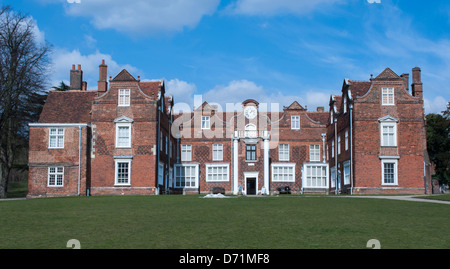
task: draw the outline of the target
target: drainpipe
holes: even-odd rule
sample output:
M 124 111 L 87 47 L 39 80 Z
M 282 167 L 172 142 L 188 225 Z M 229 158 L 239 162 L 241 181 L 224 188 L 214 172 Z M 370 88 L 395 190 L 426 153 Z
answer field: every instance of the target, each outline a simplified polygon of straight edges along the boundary
M 157 170 L 156 187 L 158 191 L 158 194 L 160 194 L 159 191 L 159 171 L 160 153 L 160 139 L 161 141 L 160 132 L 161 134 L 160 128 L 161 120 L 160 122 L 161 116 L 161 107 L 159 104 L 158 109 L 158 121 L 157 140 L 157 165 L 156 163 Z
M 79 138 L 78 155 L 78 196 L 80 196 L 81 178 L 81 134 L 82 128 L 80 124 L 79 127 Z
M 335 139 L 335 171 L 336 169 L 335 176 L 335 184 L 336 186 L 335 191 L 335 195 L 337 195 L 338 189 L 338 171 L 337 160 L 338 152 L 337 135 L 337 119 L 335 116 L 334 121 Z
M 349 104 L 350 116 L 350 155 L 351 153 L 350 162 L 350 177 L 351 185 L 350 194 L 353 195 L 353 143 L 352 139 L 353 135 L 352 136 L 353 130 L 352 117 L 353 103 L 351 103 Z

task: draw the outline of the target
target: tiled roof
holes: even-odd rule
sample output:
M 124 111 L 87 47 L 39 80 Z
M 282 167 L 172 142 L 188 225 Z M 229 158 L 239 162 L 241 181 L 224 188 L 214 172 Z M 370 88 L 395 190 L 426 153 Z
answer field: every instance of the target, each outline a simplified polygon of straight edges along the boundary
M 154 98 L 155 101 L 158 97 L 158 94 L 160 90 L 160 87 L 162 83 L 161 81 L 151 81 L 147 82 L 139 82 L 139 86 L 144 93 L 149 96 Z
M 90 114 L 93 98 L 97 95 L 97 91 L 85 91 L 72 90 L 68 91 L 50 91 L 47 98 L 38 122 L 41 123 L 88 123 L 91 121 Z
M 352 98 L 354 98 L 357 96 L 361 96 L 365 95 L 370 88 L 371 84 L 371 82 L 369 81 L 357 81 L 349 80 L 350 84 L 350 89 L 352 94 Z
M 327 112 L 307 112 L 308 117 L 313 120 L 321 123 L 322 124 L 327 124 L 328 122 L 329 117 L 329 113 Z

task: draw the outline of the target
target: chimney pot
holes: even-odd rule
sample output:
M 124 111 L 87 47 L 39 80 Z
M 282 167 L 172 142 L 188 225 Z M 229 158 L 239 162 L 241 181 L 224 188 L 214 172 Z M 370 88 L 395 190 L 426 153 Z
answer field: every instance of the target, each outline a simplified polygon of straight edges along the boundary
M 75 70 L 75 64 L 72 65 L 72 70 Z
M 82 65 L 78 64 L 78 70 L 81 70 L 81 66 Z

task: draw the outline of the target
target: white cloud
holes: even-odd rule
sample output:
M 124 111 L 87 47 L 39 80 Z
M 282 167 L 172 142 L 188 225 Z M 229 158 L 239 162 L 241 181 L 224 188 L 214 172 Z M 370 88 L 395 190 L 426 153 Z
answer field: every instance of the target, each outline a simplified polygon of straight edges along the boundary
M 440 113 L 445 110 L 446 110 L 447 105 L 450 101 L 441 96 L 437 96 L 432 100 L 425 98 L 424 99 L 424 104 L 425 112 L 426 114 L 433 113 L 439 114 Z
M 98 68 L 104 58 L 104 60 L 108 67 L 108 79 L 110 75 L 113 77 L 117 75 L 122 69 L 126 69 L 134 76 L 141 74 L 143 73 L 136 67 L 126 64 L 122 65 L 113 60 L 111 55 L 105 54 L 98 51 L 92 54 L 85 55 L 81 54 L 79 50 L 74 50 L 70 51 L 63 49 L 56 49 L 52 55 L 51 59 L 52 63 L 52 72 L 50 80 L 51 86 L 56 86 L 62 81 L 69 84 L 70 74 L 70 70 L 73 64 L 77 65 L 80 64 L 83 71 L 83 80 L 87 81 L 88 90 L 93 90 L 97 89 L 97 84 L 99 72 Z
M 271 0 L 239 0 L 232 4 L 227 7 L 228 11 L 235 14 L 256 15 L 266 15 L 268 16 L 280 14 L 304 14 L 312 11 L 320 6 L 333 4 L 339 2 L 343 2 L 343 0 L 279 0 L 275 1 Z
M 224 111 L 229 109 L 236 110 L 240 110 L 242 102 L 248 99 L 254 99 L 260 103 L 260 109 L 265 110 L 271 110 L 273 104 L 280 112 L 284 106 L 288 106 L 297 100 L 303 107 L 308 106 L 310 111 L 314 111 L 317 106 L 324 106 L 326 108 L 329 98 L 329 94 L 313 90 L 307 92 L 305 98 L 293 95 L 286 95 L 281 91 L 265 89 L 263 86 L 259 85 L 252 81 L 246 80 L 234 80 L 225 85 L 218 85 L 207 91 L 202 94 L 198 92 L 195 84 L 186 82 L 178 79 L 173 79 L 166 82 L 166 89 L 169 94 L 174 94 L 175 102 L 175 107 L 188 107 L 192 109 L 206 101 L 210 104 L 220 105 L 219 110 Z
M 87 1 L 83 1 L 79 4 L 72 4 L 66 5 L 66 12 L 71 15 L 78 16 L 87 16 L 92 18 L 92 22 L 94 26 L 100 29 L 113 29 L 134 35 L 138 34 L 157 33 L 167 31 L 179 31 L 186 27 L 192 28 L 196 26 L 203 16 L 212 14 L 216 9 L 221 0 L 151 0 L 136 0 L 132 1 L 116 0 L 91 0 Z
M 191 107 L 193 103 L 193 97 L 195 93 L 197 88 L 195 84 L 180 80 L 176 78 L 166 81 L 166 94 L 170 94 L 173 95 L 175 103 L 185 103 L 189 105 Z

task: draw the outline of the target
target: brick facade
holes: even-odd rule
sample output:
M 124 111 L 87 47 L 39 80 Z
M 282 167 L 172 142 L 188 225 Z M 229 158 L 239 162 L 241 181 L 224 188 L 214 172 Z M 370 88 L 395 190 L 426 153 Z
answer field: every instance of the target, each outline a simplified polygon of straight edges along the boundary
M 397 76 L 390 68 L 368 81 L 344 80 L 341 96 L 330 96 L 330 112 L 320 108 L 315 111 L 309 111 L 294 100 L 291 105 L 274 110 L 254 100 L 247 100 L 225 112 L 218 107 L 204 102 L 192 112 L 173 113 L 173 96 L 165 96 L 164 81 L 140 81 L 125 70 L 107 81 L 107 67 L 104 61 L 99 67 L 98 91 L 87 91 L 80 65 L 70 71 L 71 90 L 63 92 L 51 91 L 38 122 L 30 124 L 29 177 L 29 197 L 79 195 L 108 195 L 186 193 L 205 194 L 219 189 L 228 194 L 274 194 L 289 188 L 292 193 L 425 193 L 424 169 L 427 159 L 422 85 L 418 68 L 413 69 L 413 83 L 410 94 L 408 75 Z M 340 183 L 335 185 L 336 163 Z

